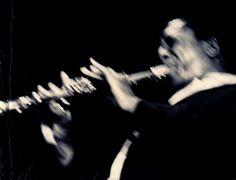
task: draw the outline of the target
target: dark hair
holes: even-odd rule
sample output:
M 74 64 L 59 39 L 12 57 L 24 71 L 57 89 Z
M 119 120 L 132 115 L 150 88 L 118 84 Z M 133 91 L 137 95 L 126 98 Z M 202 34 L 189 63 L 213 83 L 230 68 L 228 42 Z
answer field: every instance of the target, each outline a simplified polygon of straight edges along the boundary
M 215 26 L 213 21 L 206 21 L 206 19 L 202 18 L 196 18 L 190 17 L 192 18 L 186 17 L 180 18 L 184 20 L 185 20 L 187 24 L 186 25 L 192 29 L 195 33 L 196 37 L 200 40 L 205 40 L 209 39 L 213 37 L 218 38 L 218 37 Z

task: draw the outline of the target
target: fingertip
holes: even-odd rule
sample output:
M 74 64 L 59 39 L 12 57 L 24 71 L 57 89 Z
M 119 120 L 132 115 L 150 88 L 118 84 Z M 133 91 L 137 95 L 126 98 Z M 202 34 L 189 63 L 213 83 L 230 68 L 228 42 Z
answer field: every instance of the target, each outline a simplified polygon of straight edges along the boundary
M 91 57 L 89 58 L 90 62 L 95 62 L 94 58 Z
M 49 89 L 55 93 L 55 90 L 59 88 L 54 84 L 51 82 L 49 82 L 48 85 Z
M 37 85 L 37 89 L 39 90 L 43 88 L 41 85 Z
M 60 72 L 61 75 L 66 73 L 62 70 Z
M 64 77 L 66 73 L 64 71 L 60 71 L 60 76 L 63 77 Z
M 86 74 L 86 72 L 87 68 L 83 66 L 83 67 L 80 68 L 80 71 L 85 74 Z
M 91 65 L 88 67 L 92 70 L 91 71 L 97 74 L 100 74 L 102 72 L 93 65 Z
M 99 63 L 92 58 L 90 58 L 90 62 L 95 66 L 101 66 Z
M 48 82 L 48 87 L 53 86 L 53 83 L 52 82 Z
M 63 71 L 60 72 L 61 79 L 68 79 L 70 77 Z
M 71 104 L 64 98 L 60 98 L 61 102 L 64 104 L 69 106 Z

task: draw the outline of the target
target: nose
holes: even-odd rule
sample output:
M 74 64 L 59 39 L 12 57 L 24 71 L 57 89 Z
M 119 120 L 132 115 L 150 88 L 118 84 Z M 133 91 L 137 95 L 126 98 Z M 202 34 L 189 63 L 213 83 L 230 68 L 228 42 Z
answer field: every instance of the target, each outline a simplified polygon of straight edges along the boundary
M 158 54 L 160 58 L 163 62 L 167 60 L 170 56 L 170 54 L 168 50 L 162 46 L 161 45 L 158 49 Z
M 175 61 L 177 61 L 177 57 L 173 51 L 169 48 L 168 48 L 161 46 L 158 49 L 158 54 L 162 62 L 168 66 L 175 66 L 177 62 Z

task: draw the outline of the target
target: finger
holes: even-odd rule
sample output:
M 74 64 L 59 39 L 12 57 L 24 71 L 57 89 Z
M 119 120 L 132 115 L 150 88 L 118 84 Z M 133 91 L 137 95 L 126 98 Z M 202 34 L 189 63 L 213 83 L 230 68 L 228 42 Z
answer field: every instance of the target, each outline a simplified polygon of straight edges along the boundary
M 40 103 L 42 102 L 41 98 L 38 93 L 37 94 L 34 90 L 32 93 L 32 95 L 37 102 Z
M 55 96 L 59 96 L 59 97 L 63 94 L 62 89 L 61 89 L 57 86 L 54 84 L 50 82 L 49 81 L 48 86 Z
M 46 142 L 50 144 L 55 145 L 57 144 L 54 137 L 52 129 L 50 128 L 45 124 L 41 123 L 41 130 L 44 138 Z
M 19 96 L 19 100 L 18 98 L 20 105 L 21 103 L 21 107 L 24 107 L 22 108 L 27 109 L 30 104 L 31 106 L 31 99 L 30 101 L 29 97 L 25 96 L 21 96 L 20 98 Z
M 70 79 L 68 75 L 63 71 L 60 72 L 60 76 L 63 82 L 64 81 L 68 81 L 66 80 Z
M 102 80 L 101 76 L 96 74 L 93 72 L 89 70 L 85 67 L 81 67 L 80 69 L 83 74 L 87 76 L 91 77 L 95 79 Z
M 93 72 L 97 74 L 101 74 L 102 72 L 94 66 L 92 65 L 89 66 L 92 71 Z
M 63 82 L 64 86 L 69 92 L 69 93 L 73 93 L 75 92 L 79 93 L 81 92 L 81 88 L 77 82 L 73 79 L 69 78 L 69 77 L 66 73 L 62 73 Z
M 88 79 L 83 77 L 77 78 L 79 77 L 75 77 L 75 79 L 77 86 L 83 86 L 79 88 L 81 89 L 81 91 L 86 93 L 90 93 L 95 90 L 96 90 L 96 89 Z
M 118 78 L 116 76 L 118 75 L 113 75 L 111 71 L 113 70 L 108 70 L 112 68 L 109 68 L 102 65 L 97 62 L 92 58 L 90 58 L 90 60 L 93 66 L 94 66 L 99 70 L 105 75 L 106 79 L 111 86 L 113 86 L 114 82 L 115 84 L 116 82 L 114 78 Z
M 70 103 L 64 98 L 60 98 L 61 102 L 65 104 L 66 105 L 70 105 Z
M 20 98 L 19 96 L 19 101 L 24 104 L 31 105 L 32 103 L 31 99 L 27 96 L 21 96 Z
M 42 98 L 42 96 L 45 98 L 51 97 L 53 95 L 50 93 L 51 92 L 47 90 L 40 85 L 37 86 L 38 91 L 39 95 L 40 93 Z
M 64 109 L 60 104 L 53 100 L 52 100 L 50 101 L 49 102 L 49 107 L 53 113 L 55 113 L 57 115 L 64 115 L 65 111 Z
M 74 91 L 78 93 L 81 93 L 82 89 L 82 87 L 75 81 L 77 80 L 71 79 L 70 82 L 70 86 L 73 90 Z
M 80 92 L 82 91 L 75 86 L 77 86 L 77 82 L 74 80 L 70 78 L 69 77 L 66 73 L 62 71 L 61 73 L 61 77 L 63 85 L 64 87 L 60 90 L 65 91 L 66 89 L 67 93 L 72 94 L 75 92 L 73 91 Z
M 92 64 L 93 65 L 99 70 L 103 72 L 104 73 L 108 72 L 107 71 L 107 67 L 104 66 L 95 61 L 93 58 L 90 58 L 90 61 Z
M 70 87 L 70 79 L 68 75 L 63 71 L 61 71 L 60 74 L 63 86 L 65 86 L 67 90 L 72 91 L 74 90 Z
M 21 114 L 22 112 L 23 111 L 19 108 L 17 108 L 16 111 Z
M 111 68 L 107 68 L 106 77 L 106 79 L 112 89 L 115 88 L 113 89 L 117 89 L 117 83 L 121 80 L 115 76 L 118 74 L 115 74 L 114 70 L 113 72 Z

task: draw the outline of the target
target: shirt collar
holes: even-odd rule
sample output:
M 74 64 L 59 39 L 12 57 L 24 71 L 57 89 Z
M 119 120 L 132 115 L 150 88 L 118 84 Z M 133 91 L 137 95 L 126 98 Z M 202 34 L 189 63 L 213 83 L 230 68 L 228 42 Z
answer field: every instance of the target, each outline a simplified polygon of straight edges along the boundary
M 227 73 L 217 72 L 209 72 L 211 73 L 207 73 L 202 79 L 197 78 L 193 79 L 191 83 L 190 83 L 186 86 L 178 91 L 168 100 L 169 104 L 174 105 L 190 96 L 202 91 L 211 89 L 219 87 L 226 85 L 231 85 L 236 84 L 236 75 L 231 74 Z

